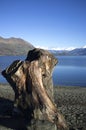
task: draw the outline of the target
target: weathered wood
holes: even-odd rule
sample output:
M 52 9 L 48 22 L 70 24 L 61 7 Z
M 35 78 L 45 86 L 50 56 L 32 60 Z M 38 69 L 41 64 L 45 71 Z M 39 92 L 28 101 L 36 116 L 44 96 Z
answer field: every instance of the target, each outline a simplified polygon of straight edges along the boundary
M 27 109 L 28 113 L 28 116 L 29 120 L 35 119 L 38 120 L 47 120 L 57 125 L 58 128 L 63 128 L 67 130 L 67 126 L 64 118 L 61 113 L 60 113 L 56 107 L 55 102 L 54 104 L 53 92 L 52 73 L 54 67 L 57 63 L 57 59 L 50 53 L 47 51 L 40 49 L 34 49 L 30 51 L 29 52 L 25 61 L 14 61 L 7 69 L 2 72 L 2 74 L 12 86 L 15 92 L 15 98 L 14 107 L 20 110 L 24 113 Z

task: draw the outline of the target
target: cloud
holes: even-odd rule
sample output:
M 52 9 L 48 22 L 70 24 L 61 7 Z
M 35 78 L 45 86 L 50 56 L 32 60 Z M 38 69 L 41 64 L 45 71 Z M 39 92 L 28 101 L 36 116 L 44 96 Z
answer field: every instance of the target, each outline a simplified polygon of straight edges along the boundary
M 49 50 L 49 48 L 48 47 L 40 46 L 36 46 L 36 48 L 41 48 L 42 49 Z
M 67 48 L 53 48 L 50 50 L 65 50 L 69 51 L 75 49 L 75 47 L 69 47 Z
M 86 44 L 85 46 L 82 47 L 85 48 L 86 48 Z

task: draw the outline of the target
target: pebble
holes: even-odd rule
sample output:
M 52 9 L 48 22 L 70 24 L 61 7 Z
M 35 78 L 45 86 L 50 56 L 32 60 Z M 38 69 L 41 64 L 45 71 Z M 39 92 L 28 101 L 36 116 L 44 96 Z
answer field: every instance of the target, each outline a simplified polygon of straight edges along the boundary
M 86 130 L 86 88 L 76 87 L 55 87 L 54 94 L 55 92 L 55 101 L 59 109 L 63 114 L 65 116 L 66 120 L 67 121 L 69 126 L 69 130 Z

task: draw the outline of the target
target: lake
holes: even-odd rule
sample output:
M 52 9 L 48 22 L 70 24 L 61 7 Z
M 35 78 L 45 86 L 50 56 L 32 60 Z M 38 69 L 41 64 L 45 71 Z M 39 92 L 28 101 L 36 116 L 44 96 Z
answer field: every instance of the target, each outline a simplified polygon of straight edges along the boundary
M 59 62 L 57 66 L 55 68 L 53 74 L 53 79 L 54 85 L 55 85 L 59 84 L 57 85 L 70 86 L 77 86 L 86 87 L 86 56 L 59 56 L 57 57 Z
M 58 63 L 55 67 L 53 73 L 53 81 L 54 85 L 71 86 L 77 86 L 86 87 L 86 56 L 57 56 L 58 62 Z M 25 56 L 0 56 L 0 72 L 12 63 L 13 61 L 18 59 L 23 60 L 27 57 Z M 4 77 L 0 74 L 0 83 L 7 83 L 7 82 Z

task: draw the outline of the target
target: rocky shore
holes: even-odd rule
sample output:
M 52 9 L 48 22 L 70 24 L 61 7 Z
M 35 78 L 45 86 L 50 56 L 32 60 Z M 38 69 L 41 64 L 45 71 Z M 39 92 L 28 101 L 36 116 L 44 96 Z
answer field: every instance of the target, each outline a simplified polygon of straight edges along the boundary
M 68 123 L 70 130 L 86 130 L 86 88 L 76 87 L 55 87 L 55 101 L 60 111 L 62 112 L 66 119 Z
M 63 114 L 64 115 L 67 122 L 69 126 L 69 130 L 86 130 L 86 88 L 76 87 L 54 87 L 54 93 L 56 105 L 57 105 L 59 109 Z M 12 117 L 12 112 L 14 96 L 14 93 L 12 89 L 9 85 L 1 84 L 0 87 L 0 130 L 27 130 L 26 126 L 26 122 L 25 119 L 21 118 Z M 53 130 L 54 126 L 50 124 L 45 123 L 44 125 L 46 126 Z M 43 129 L 46 130 L 48 130 L 48 128 L 44 129 L 44 126 L 39 130 Z M 33 129 L 35 130 L 35 128 Z M 38 123 L 39 125 L 39 122 Z

